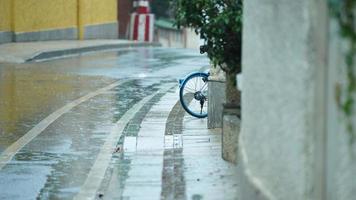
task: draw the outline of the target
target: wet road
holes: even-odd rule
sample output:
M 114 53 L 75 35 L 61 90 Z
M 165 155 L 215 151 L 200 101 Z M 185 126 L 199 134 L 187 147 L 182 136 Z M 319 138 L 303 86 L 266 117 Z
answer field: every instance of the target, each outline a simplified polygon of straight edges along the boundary
M 111 133 L 114 124 L 123 117 L 125 113 L 144 98 L 171 84 L 176 83 L 177 79 L 183 77 L 190 72 L 200 69 L 208 65 L 208 60 L 195 51 L 189 50 L 154 48 L 142 48 L 112 52 L 100 53 L 39 63 L 31 63 L 19 65 L 12 65 L 0 64 L 0 199 L 72 199 L 78 192 L 87 179 L 89 171 L 95 163 L 96 159 Z M 134 125 L 125 129 L 135 129 Z

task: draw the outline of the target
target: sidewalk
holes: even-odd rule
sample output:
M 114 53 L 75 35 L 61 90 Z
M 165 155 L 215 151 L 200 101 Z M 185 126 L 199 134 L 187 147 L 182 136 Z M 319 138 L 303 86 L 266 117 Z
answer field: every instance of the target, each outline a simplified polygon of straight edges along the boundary
M 159 44 L 155 43 L 139 42 L 135 41 L 123 40 L 86 40 L 82 41 L 74 40 L 67 40 L 63 41 L 44 41 L 36 42 L 16 43 L 12 43 L 0 44 L 0 63 L 26 63 L 24 62 L 43 60 L 57 58 L 67 56 L 79 55 L 79 54 L 98 51 L 111 50 L 122 48 L 138 47 L 149 46 L 159 46 Z
M 144 200 L 149 199 L 155 200 L 164 199 L 191 199 L 195 200 L 204 199 L 214 199 L 221 200 L 236 199 L 237 195 L 238 181 L 235 166 L 225 161 L 221 157 L 221 129 L 217 129 L 211 130 L 207 129 L 207 119 L 198 119 L 186 114 L 180 105 L 178 98 L 178 92 L 175 90 L 167 93 L 158 101 L 154 103 L 147 113 L 141 113 L 141 119 L 138 131 L 129 131 L 124 134 L 123 150 L 111 166 L 112 172 L 110 180 L 107 187 L 98 191 L 99 196 L 103 195 L 103 199 L 140 199 Z

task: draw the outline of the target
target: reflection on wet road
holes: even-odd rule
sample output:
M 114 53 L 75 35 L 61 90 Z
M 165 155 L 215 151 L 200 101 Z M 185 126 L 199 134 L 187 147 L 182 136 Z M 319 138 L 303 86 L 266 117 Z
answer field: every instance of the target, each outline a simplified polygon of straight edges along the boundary
M 31 63 L 20 65 L 0 65 L 0 154 L 50 114 L 75 100 L 101 88 L 105 87 L 118 80 L 128 80 L 127 82 L 90 99 L 76 106 L 53 122 L 39 135 L 32 140 L 13 157 L 0 171 L 0 199 L 71 199 L 79 190 L 85 179 L 114 123 L 121 118 L 126 111 L 140 100 L 158 90 L 158 88 L 208 64 L 207 59 L 193 51 L 173 49 L 153 48 L 144 48 L 140 49 L 133 49 L 117 52 L 110 52 L 74 58 L 51 61 L 40 63 Z

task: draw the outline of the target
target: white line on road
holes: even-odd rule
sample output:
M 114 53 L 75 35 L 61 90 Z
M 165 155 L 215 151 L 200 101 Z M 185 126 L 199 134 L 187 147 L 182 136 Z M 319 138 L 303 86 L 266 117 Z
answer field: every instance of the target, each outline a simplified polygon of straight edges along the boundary
M 121 80 L 123 81 L 118 81 L 111 84 L 107 86 L 90 93 L 67 104 L 54 112 L 41 121 L 34 127 L 0 154 L 0 170 L 6 165 L 10 162 L 14 155 L 27 144 L 35 138 L 44 131 L 47 127 L 64 114 L 68 112 L 75 107 L 84 102 L 92 98 L 124 83 L 130 80 Z
M 146 97 L 137 103 L 124 114 L 116 123 L 113 127 L 110 133 L 101 149 L 93 166 L 92 167 L 84 184 L 81 188 L 79 193 L 74 197 L 75 200 L 94 199 L 97 191 L 98 190 L 103 179 L 106 171 L 110 163 L 112 156 L 112 154 L 124 129 L 129 122 L 142 107 L 158 93 L 166 93 L 172 88 L 173 84 L 167 84 L 164 88 L 157 92 L 151 95 Z

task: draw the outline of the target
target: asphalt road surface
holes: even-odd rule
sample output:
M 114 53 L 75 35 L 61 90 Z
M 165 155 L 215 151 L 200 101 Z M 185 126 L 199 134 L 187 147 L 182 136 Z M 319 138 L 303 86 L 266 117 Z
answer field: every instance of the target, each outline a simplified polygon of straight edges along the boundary
M 140 102 L 147 103 L 142 100 L 170 87 L 177 85 L 177 80 L 192 72 L 205 68 L 209 65 L 208 59 L 194 50 L 155 48 L 138 48 L 112 52 L 98 53 L 38 63 L 30 63 L 18 65 L 0 64 L 0 199 L 71 199 L 76 196 L 86 181 L 92 168 L 95 164 L 106 141 L 113 136 L 113 125 L 126 117 L 127 112 Z

